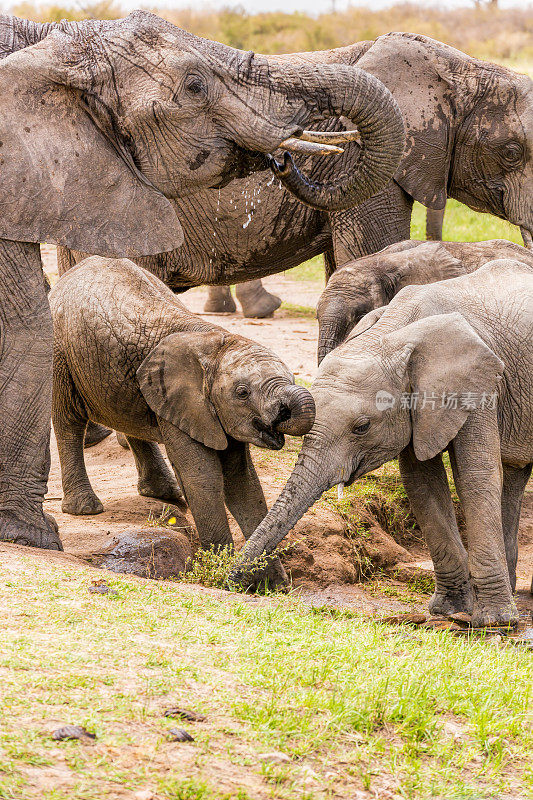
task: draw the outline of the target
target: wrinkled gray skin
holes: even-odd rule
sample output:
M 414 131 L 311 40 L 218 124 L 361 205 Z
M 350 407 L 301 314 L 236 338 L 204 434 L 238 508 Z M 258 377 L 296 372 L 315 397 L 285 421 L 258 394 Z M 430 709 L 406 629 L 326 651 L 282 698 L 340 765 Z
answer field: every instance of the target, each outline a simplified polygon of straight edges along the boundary
M 490 213 L 522 226 L 526 243 L 533 225 L 533 82 L 528 77 L 491 63 L 477 60 L 428 37 L 406 33 L 391 33 L 371 42 L 360 42 L 345 48 L 284 57 L 355 64 L 380 78 L 393 94 L 402 111 L 407 130 L 406 154 L 390 186 L 368 201 L 349 211 L 329 214 L 298 207 L 293 198 L 275 184 L 265 188 L 271 176 L 259 173 L 222 191 L 220 201 L 208 194 L 184 205 L 186 247 L 190 253 L 189 263 L 194 265 L 193 283 L 230 283 L 288 269 L 324 251 L 327 257 L 327 278 L 335 268 L 361 256 L 376 252 L 388 245 L 409 238 L 412 203 L 415 199 L 429 208 L 428 238 L 441 239 L 442 213 L 447 197 L 455 198 L 475 210 Z M 339 159 L 315 161 L 310 174 L 320 176 L 324 170 L 354 169 L 356 144 Z M 178 259 L 167 267 L 171 286 L 173 281 L 172 272 L 190 274 Z M 255 285 L 257 309 L 268 308 L 268 300 Z M 209 310 L 224 310 L 222 297 L 217 306 L 214 297 L 210 297 Z M 243 312 L 254 315 L 255 305 L 243 303 Z M 242 230 L 254 205 L 252 221 Z
M 375 79 L 348 65 L 341 72 L 326 65 L 286 64 L 195 37 L 148 12 L 138 11 L 119 21 L 64 22 L 54 27 L 0 15 L 0 94 L 3 106 L 0 121 L 2 213 L 0 217 L 0 329 L 2 354 L 0 364 L 0 539 L 44 547 L 62 548 L 56 531 L 43 514 L 42 503 L 48 474 L 52 368 L 52 326 L 43 283 L 38 243 L 44 241 L 107 256 L 145 258 L 161 252 L 174 253 L 182 244 L 183 232 L 170 199 L 220 186 L 265 164 L 282 142 L 323 117 L 346 114 L 364 128 L 368 148 L 359 173 L 333 186 L 314 187 L 319 201 L 326 192 L 341 205 L 356 196 L 361 199 L 385 184 L 396 168 L 403 148 L 403 122 L 388 92 Z M 311 191 L 305 177 L 289 169 L 292 189 Z M 388 120 L 387 131 L 381 130 L 381 121 Z
M 318 357 L 319 364 L 328 353 L 343 342 L 359 321 L 369 312 L 387 304 L 403 288 L 407 285 L 432 283 L 470 273 L 489 261 L 504 258 L 515 258 L 533 266 L 533 251 L 505 240 L 495 240 L 480 242 L 426 242 L 414 240 L 408 240 L 388 247 L 376 254 L 364 257 L 349 263 L 338 270 L 332 275 L 316 306 L 319 324 Z
M 138 492 L 183 506 L 182 491 L 160 455 L 156 442 L 164 444 L 196 523 L 202 547 L 231 545 L 232 541 L 224 505 L 231 511 L 247 539 L 267 512 L 263 493 L 251 460 L 248 443 L 277 450 L 284 446 L 284 433 L 302 435 L 310 430 L 314 420 L 314 402 L 308 390 L 294 384 L 294 377 L 279 358 L 261 345 L 212 325 L 188 311 L 162 282 L 130 261 L 90 257 L 63 277 L 49 293 L 54 327 L 54 370 L 53 421 L 61 464 L 64 495 L 62 510 L 71 514 L 99 514 L 104 508 L 92 489 L 84 466 L 83 441 L 88 419 L 125 432 L 139 472 Z
M 471 613 L 474 626 L 517 622 L 517 611 L 512 597 L 517 557 L 517 532 L 523 491 L 531 473 L 533 452 L 533 268 L 515 259 L 490 261 L 474 273 L 429 285 L 405 287 L 378 316 L 374 311 L 362 319 L 348 340 L 324 358 L 312 389 L 316 405 L 316 422 L 305 439 L 296 465 L 282 493 L 245 547 L 242 566 L 232 577 L 247 582 L 246 564 L 263 552 L 270 553 L 306 511 L 328 488 L 340 483 L 348 484 L 398 455 L 402 477 L 413 510 L 428 543 L 435 570 L 436 588 L 429 608 L 434 614 Z M 468 554 L 462 545 L 441 454 L 448 448 L 457 489 L 465 516 Z M 419 393 L 416 409 L 401 402 L 402 393 Z M 471 409 L 463 393 L 476 392 L 476 408 Z M 378 391 L 388 403 L 377 408 Z M 497 403 L 491 408 L 490 395 L 497 391 Z M 453 407 L 453 392 L 458 394 L 457 408 Z M 441 404 L 443 392 L 451 402 Z M 484 392 L 488 400 L 483 408 L 481 397 Z

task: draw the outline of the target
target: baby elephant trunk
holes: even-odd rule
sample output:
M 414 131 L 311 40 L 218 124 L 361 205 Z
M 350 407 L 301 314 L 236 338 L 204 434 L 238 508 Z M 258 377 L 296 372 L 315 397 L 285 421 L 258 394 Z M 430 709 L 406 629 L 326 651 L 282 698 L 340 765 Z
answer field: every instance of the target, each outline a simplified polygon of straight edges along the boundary
M 306 388 L 294 385 L 290 385 L 285 390 L 281 398 L 281 405 L 278 419 L 274 425 L 275 429 L 281 433 L 297 436 L 302 436 L 309 432 L 314 423 L 316 410 L 314 401 L 312 396 Z

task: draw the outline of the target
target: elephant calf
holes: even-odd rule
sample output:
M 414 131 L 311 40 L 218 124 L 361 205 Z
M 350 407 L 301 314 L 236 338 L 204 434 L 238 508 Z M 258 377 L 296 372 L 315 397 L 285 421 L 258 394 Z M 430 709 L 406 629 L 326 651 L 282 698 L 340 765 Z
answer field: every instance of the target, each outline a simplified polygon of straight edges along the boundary
M 163 442 L 194 518 L 203 547 L 227 545 L 232 541 L 225 509 L 226 504 L 247 538 L 267 512 L 265 499 L 250 456 L 248 443 L 279 450 L 284 444 L 284 433 L 303 435 L 314 423 L 314 402 L 307 389 L 295 386 L 292 374 L 277 356 L 258 344 L 206 322 L 190 312 L 159 279 L 126 259 L 113 260 L 94 256 L 68 271 L 49 293 L 54 329 L 54 366 L 53 419 L 61 465 L 64 496 L 62 511 L 76 515 L 101 513 L 103 506 L 91 487 L 84 465 L 83 438 L 89 419 L 125 433 L 134 456 L 139 476 L 139 493 L 184 505 L 180 488 L 161 455 L 156 442 Z
M 386 304 L 406 285 L 432 283 L 472 272 L 489 261 L 501 258 L 515 258 L 533 265 L 533 251 L 505 240 L 495 240 L 471 243 L 455 242 L 430 242 L 414 240 L 407 240 L 389 246 L 377 253 L 354 260 L 334 272 L 320 298 L 317 308 L 319 327 L 318 358 L 319 365 L 326 355 L 344 340 L 362 317 L 370 311 Z
M 250 559 L 272 550 L 324 491 L 337 484 L 347 484 L 398 456 L 402 478 L 413 510 L 428 543 L 435 570 L 436 590 L 429 607 L 434 614 L 471 613 L 473 625 L 516 623 L 518 614 L 512 597 L 517 557 L 517 534 L 522 497 L 533 466 L 533 267 L 513 258 L 491 261 L 471 274 L 424 286 L 406 287 L 385 307 L 364 317 L 349 339 L 324 358 L 312 389 L 316 405 L 316 422 L 304 440 L 297 464 L 278 500 L 245 546 L 243 568 L 232 577 L 242 580 Z M 461 542 L 441 452 L 449 450 L 455 483 L 465 515 L 468 555 Z

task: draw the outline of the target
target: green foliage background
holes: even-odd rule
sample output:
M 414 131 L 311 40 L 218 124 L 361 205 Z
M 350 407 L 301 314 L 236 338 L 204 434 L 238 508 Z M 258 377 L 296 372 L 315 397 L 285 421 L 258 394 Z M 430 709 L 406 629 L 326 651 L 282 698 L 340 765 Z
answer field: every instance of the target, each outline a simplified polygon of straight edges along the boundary
M 242 5 L 216 10 L 203 5 L 199 8 L 149 8 L 175 24 L 199 35 L 217 40 L 238 48 L 267 53 L 276 53 L 326 49 L 346 45 L 356 41 L 370 40 L 390 31 L 406 31 L 424 34 L 450 44 L 476 57 L 519 66 L 533 61 L 533 5 L 524 3 L 523 7 L 500 9 L 484 6 L 449 9 L 446 5 L 431 7 L 410 3 L 402 3 L 376 11 L 363 7 L 353 7 L 341 12 L 314 16 L 298 13 L 267 13 L 249 14 Z M 73 5 L 39 4 L 24 2 L 11 6 L 12 13 L 39 21 L 57 21 L 61 19 L 117 18 L 125 14 L 120 4 L 112 0 L 96 0 Z

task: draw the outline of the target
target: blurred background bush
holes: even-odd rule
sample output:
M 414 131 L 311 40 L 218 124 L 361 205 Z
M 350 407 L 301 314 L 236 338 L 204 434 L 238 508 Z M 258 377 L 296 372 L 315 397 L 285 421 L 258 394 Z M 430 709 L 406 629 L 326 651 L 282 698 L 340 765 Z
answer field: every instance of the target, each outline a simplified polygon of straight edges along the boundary
M 247 13 L 243 5 L 218 9 L 203 6 L 199 9 L 144 6 L 193 33 L 223 42 L 235 47 L 266 53 L 277 53 L 326 49 L 375 38 L 380 35 L 394 30 L 421 33 L 445 42 L 479 58 L 496 61 L 523 71 L 530 71 L 533 63 L 533 5 L 527 2 L 512 8 L 498 8 L 497 2 L 474 1 L 471 5 L 455 8 L 442 4 L 442 8 L 410 3 L 395 4 L 388 8 L 375 10 L 365 7 L 351 7 L 344 11 L 314 15 L 298 13 Z M 128 12 L 115 0 L 96 0 L 88 3 L 79 2 L 75 5 L 37 4 L 25 1 L 9 7 L 11 13 L 38 21 L 58 21 L 63 18 L 72 20 L 88 18 L 118 18 Z

